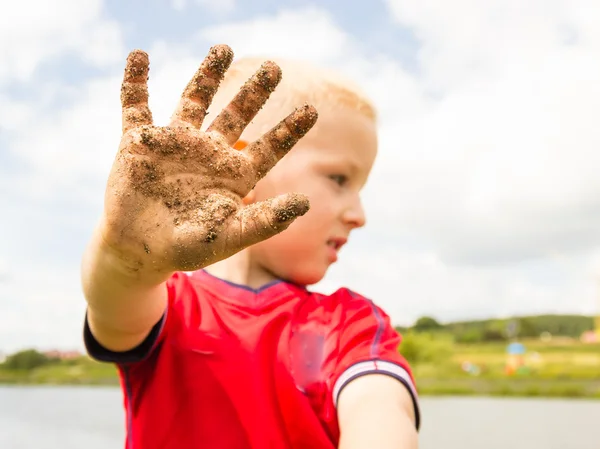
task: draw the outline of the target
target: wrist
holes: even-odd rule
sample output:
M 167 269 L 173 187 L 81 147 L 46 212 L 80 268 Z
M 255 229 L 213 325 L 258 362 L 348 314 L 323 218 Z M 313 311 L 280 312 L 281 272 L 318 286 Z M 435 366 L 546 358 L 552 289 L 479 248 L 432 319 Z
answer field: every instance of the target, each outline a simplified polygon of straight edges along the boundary
M 120 283 L 127 285 L 154 286 L 166 281 L 173 273 L 158 269 L 149 255 L 145 254 L 137 254 L 132 251 L 111 245 L 106 237 L 106 233 L 101 222 L 95 229 L 91 240 L 86 252 L 86 260 L 96 266 L 93 271 L 97 271 L 105 273 Z

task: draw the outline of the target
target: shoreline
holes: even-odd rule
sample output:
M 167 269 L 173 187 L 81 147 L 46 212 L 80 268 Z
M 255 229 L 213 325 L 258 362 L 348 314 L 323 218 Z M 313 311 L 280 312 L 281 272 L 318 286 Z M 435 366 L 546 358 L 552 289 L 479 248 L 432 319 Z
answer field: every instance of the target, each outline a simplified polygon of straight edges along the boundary
M 449 382 L 427 379 L 417 383 L 420 397 L 427 398 L 461 397 L 502 398 L 556 399 L 587 400 L 596 401 L 600 400 L 600 381 L 583 381 L 579 380 L 567 381 L 541 381 L 533 379 L 510 379 L 511 382 L 503 382 L 481 379 L 456 379 Z M 75 388 L 96 388 L 121 389 L 118 380 L 108 379 L 92 381 L 71 381 L 53 379 L 44 382 L 22 379 L 14 379 L 10 380 L 2 379 L 0 383 L 0 387 L 31 388 L 41 387 L 60 388 L 64 387 Z

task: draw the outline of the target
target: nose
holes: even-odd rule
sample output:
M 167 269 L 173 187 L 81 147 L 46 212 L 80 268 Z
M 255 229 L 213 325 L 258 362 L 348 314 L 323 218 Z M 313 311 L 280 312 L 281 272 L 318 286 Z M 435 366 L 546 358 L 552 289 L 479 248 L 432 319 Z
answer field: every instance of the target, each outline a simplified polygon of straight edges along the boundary
M 363 227 L 366 223 L 366 216 L 359 196 L 357 194 L 353 199 L 351 203 L 345 210 L 343 215 L 343 219 L 344 223 L 349 225 L 353 229 Z

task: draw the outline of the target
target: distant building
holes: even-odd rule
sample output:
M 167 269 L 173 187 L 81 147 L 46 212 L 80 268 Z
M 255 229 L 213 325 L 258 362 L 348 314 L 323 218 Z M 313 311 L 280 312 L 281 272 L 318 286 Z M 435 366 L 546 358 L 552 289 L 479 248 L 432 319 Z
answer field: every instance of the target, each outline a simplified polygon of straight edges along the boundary
M 52 350 L 43 352 L 46 357 L 55 359 L 64 360 L 69 360 L 78 358 L 83 355 L 78 351 L 68 351 Z
M 593 330 L 592 330 L 584 332 L 580 337 L 580 341 L 583 343 L 587 343 L 590 344 L 595 343 L 599 343 L 600 341 L 600 340 L 599 336 L 597 332 Z

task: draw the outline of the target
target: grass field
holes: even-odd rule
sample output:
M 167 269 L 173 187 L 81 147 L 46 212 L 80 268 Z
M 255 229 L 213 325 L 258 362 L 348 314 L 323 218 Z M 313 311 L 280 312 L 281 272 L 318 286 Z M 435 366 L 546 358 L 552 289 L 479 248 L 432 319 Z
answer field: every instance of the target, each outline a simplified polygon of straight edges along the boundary
M 116 369 L 113 365 L 104 363 L 99 363 L 84 356 L 78 359 L 62 362 L 55 364 L 51 364 L 26 371 L 17 371 L 0 369 L 0 383 L 9 384 L 42 384 L 65 385 L 118 385 L 119 381 Z
M 600 345 L 586 345 L 574 342 L 558 344 L 535 341 L 525 341 L 526 352 L 523 357 L 524 366 L 514 374 L 508 375 L 506 371 L 507 357 L 505 343 L 492 343 L 468 345 L 453 344 L 449 353 L 437 360 L 422 361 L 413 364 L 419 388 L 422 395 L 480 395 L 515 396 L 578 397 L 600 398 Z M 470 371 L 463 368 L 467 364 L 475 368 Z

